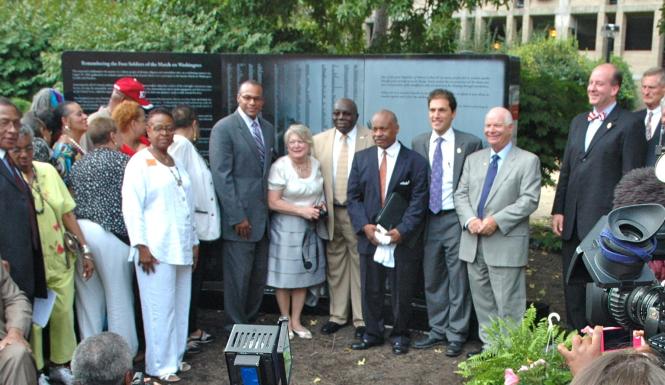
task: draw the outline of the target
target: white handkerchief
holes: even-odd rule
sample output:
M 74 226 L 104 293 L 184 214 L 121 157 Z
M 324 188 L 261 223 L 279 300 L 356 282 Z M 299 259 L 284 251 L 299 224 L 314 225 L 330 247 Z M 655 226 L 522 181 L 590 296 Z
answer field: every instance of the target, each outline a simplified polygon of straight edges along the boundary
M 394 268 L 395 266 L 394 256 L 395 244 L 390 244 L 390 236 L 387 235 L 387 232 L 382 226 L 378 225 L 375 233 L 375 237 L 379 243 L 379 246 L 377 246 L 373 259 L 374 261 L 383 265 L 389 268 Z

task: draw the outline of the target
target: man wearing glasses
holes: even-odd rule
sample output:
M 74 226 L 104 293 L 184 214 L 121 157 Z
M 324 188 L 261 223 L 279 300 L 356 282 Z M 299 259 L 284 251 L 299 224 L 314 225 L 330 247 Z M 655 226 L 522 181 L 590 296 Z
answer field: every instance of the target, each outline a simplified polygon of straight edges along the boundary
M 262 85 L 253 80 L 247 80 L 240 85 L 237 95 L 238 108 L 235 112 L 216 123 L 211 131 L 209 153 L 214 185 L 221 205 L 222 236 L 224 240 L 222 248 L 224 277 L 224 309 L 227 319 L 225 330 L 230 331 L 234 323 L 246 324 L 254 321 L 260 308 L 267 272 L 268 231 L 267 178 L 273 156 L 274 138 L 274 129 L 272 124 L 259 116 L 264 104 Z
M 46 287 L 44 266 L 32 195 L 29 187 L 22 177 L 20 172 L 9 157 L 9 150 L 13 149 L 16 143 L 20 126 L 20 113 L 17 107 L 8 99 L 0 96 L 0 157 L 1 161 L 0 168 L 0 215 L 0 257 L 9 263 L 11 276 L 21 289 L 31 301 L 35 297 L 46 297 Z

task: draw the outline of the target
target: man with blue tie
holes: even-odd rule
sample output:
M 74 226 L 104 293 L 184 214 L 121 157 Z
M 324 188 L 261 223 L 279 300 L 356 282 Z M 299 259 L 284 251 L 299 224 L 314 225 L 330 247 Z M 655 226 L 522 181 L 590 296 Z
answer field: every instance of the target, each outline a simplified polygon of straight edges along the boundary
M 227 318 L 225 328 L 229 332 L 235 323 L 245 324 L 251 323 L 256 319 L 261 303 L 267 275 L 268 234 L 269 216 L 267 201 L 267 178 L 273 157 L 274 137 L 274 126 L 260 116 L 264 104 L 263 87 L 256 81 L 248 80 L 240 84 L 237 95 L 238 107 L 236 111 L 217 122 L 211 132 L 209 148 L 210 162 L 214 185 L 221 207 L 222 236 L 224 241 L 222 246 L 224 291 L 224 311 Z
M 538 207 L 541 180 L 540 163 L 537 156 L 512 144 L 513 122 L 510 111 L 502 107 L 494 107 L 485 116 L 484 134 L 490 147 L 472 154 L 466 158 L 458 188 L 454 195 L 455 209 L 464 230 L 460 239 L 459 258 L 466 262 L 472 299 L 479 322 L 479 335 L 485 349 L 488 343 L 487 335 L 484 329 L 496 318 L 520 320 L 526 307 L 525 269 L 527 262 L 529 238 L 529 215 Z
M 471 301 L 465 263 L 459 259 L 458 253 L 460 238 L 462 230 L 454 208 L 453 193 L 458 184 L 465 158 L 470 154 L 483 148 L 481 140 L 475 136 L 453 128 L 452 124 L 456 114 L 457 101 L 453 93 L 443 89 L 435 89 L 428 95 L 428 114 L 431 127 L 431 131 L 418 135 L 412 142 L 412 149 L 430 161 L 429 206 L 424 238 L 425 242 L 423 260 L 424 284 L 430 330 L 427 336 L 415 342 L 414 348 L 423 349 L 447 342 L 445 354 L 451 357 L 457 356 L 461 353 L 463 344 L 467 339 L 471 313 Z
M 362 350 L 383 344 L 385 331 L 383 312 L 384 292 L 386 280 L 390 282 L 393 327 L 390 335 L 393 353 L 397 355 L 407 354 L 410 343 L 408 324 L 411 316 L 410 302 L 415 288 L 415 279 L 420 263 L 419 241 L 427 208 L 428 195 L 427 186 L 427 161 L 420 155 L 402 145 L 396 139 L 399 127 L 395 113 L 383 109 L 372 117 L 372 135 L 376 144 L 355 154 L 348 181 L 347 198 L 348 211 L 353 229 L 358 236 L 358 249 L 360 256 L 360 272 L 363 314 L 366 328 L 361 340 L 351 345 L 353 350 Z M 408 204 L 399 223 L 382 236 L 377 233 L 376 217 L 392 193 L 400 194 Z M 380 238 L 387 244 L 381 243 Z
M 633 113 L 622 109 L 617 103 L 616 99 L 621 86 L 622 76 L 619 70 L 612 64 L 606 63 L 598 66 L 591 73 L 587 87 L 588 101 L 594 107 L 592 111 L 579 114 L 571 121 L 567 143 L 564 152 L 552 212 L 552 228 L 554 233 L 562 238 L 562 261 L 567 321 L 567 327 L 571 330 L 580 330 L 587 325 L 585 314 L 586 294 L 584 285 L 580 284 L 569 285 L 564 280 L 576 248 L 600 218 L 612 211 L 614 188 L 624 174 L 635 168 L 644 167 L 647 148 L 644 122 Z
M 46 297 L 46 286 L 44 266 L 34 204 L 30 188 L 21 176 L 20 172 L 14 165 L 7 152 L 14 148 L 17 141 L 21 115 L 17 107 L 8 99 L 0 96 L 0 158 L 3 162 L 0 166 L 0 226 L 0 257 L 9 263 L 12 278 L 32 302 L 34 297 Z

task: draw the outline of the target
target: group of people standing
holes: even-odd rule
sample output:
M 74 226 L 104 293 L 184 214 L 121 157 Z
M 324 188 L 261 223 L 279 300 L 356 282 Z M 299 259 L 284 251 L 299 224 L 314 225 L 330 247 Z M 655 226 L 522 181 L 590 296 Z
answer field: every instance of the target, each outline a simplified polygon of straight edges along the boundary
M 73 307 L 76 303 L 80 337 L 85 338 L 109 329 L 125 338 L 134 355 L 139 349 L 141 321 L 144 329 L 146 372 L 167 382 L 180 381 L 178 373 L 190 370 L 183 354 L 214 338 L 196 326 L 196 310 L 204 260 L 219 254 L 217 239 L 221 236 L 226 331 L 236 324 L 253 323 L 257 318 L 266 285 L 274 287 L 281 316 L 289 316 L 289 337 L 313 338 L 300 318 L 309 290 L 328 284 L 331 316 L 319 332 L 332 334 L 351 323 L 355 329 L 352 349 L 367 349 L 385 342 L 384 291 L 389 283 L 393 326 L 389 336 L 394 354 L 406 354 L 412 345 L 409 336 L 410 304 L 422 267 L 430 331 L 412 346 L 421 350 L 445 343 L 447 356 L 459 356 L 468 337 L 472 306 L 478 318 L 483 349 L 489 344 L 483 329 L 495 318 L 520 319 L 526 307 L 525 269 L 528 255 L 529 217 L 539 203 L 541 175 L 539 157 L 514 145 L 513 117 L 504 107 L 490 108 L 485 117 L 484 134 L 488 147 L 483 149 L 482 140 L 453 126 L 458 104 L 453 92 L 434 89 L 426 100 L 431 130 L 415 137 L 409 148 L 397 140 L 400 126 L 396 114 L 386 109 L 374 113 L 370 129 L 360 126 L 355 102 L 345 97 L 334 102 L 331 128 L 315 135 L 302 123 L 289 126 L 283 136 L 287 155 L 277 158 L 274 126 L 260 115 L 265 103 L 262 84 L 249 79 L 238 86 L 236 111 L 217 122 L 210 133 L 210 169 L 191 142 L 199 136 L 197 119 L 191 107 L 151 108 L 142 84 L 131 77 L 117 80 L 107 106 L 88 117 L 77 103 L 65 100 L 52 88 L 36 95 L 34 109 L 23 117 L 12 101 L 0 97 L 0 190 L 3 194 L 0 251 L 13 279 L 30 300 L 55 292 L 55 305 L 50 317 L 50 375 L 68 384 L 72 377 L 66 367 L 76 346 Z M 662 116 L 659 103 L 665 93 L 665 77 L 662 68 L 646 73 L 642 89 L 647 111 L 638 116 L 615 105 L 622 75 L 609 63 L 594 68 L 587 90 L 593 111 L 572 120 L 553 209 L 552 230 L 564 239 L 564 275 L 576 246 L 598 219 L 611 209 L 613 187 L 626 172 L 645 165 L 648 147 L 655 154 Z M 585 326 L 582 288 L 565 284 L 568 325 L 576 330 Z M 397 195 L 405 202 L 392 226 L 382 228 L 375 219 Z M 38 369 L 44 368 L 40 326 L 33 326 L 30 339 Z M 135 323 L 132 281 L 136 278 L 142 315 Z

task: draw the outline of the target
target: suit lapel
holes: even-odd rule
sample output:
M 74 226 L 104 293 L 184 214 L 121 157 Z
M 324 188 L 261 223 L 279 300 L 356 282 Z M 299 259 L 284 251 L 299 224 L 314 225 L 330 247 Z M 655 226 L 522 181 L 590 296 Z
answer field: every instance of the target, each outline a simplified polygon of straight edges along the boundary
M 602 123 L 592 139 L 586 152 L 588 154 L 594 147 L 602 138 L 606 134 L 613 128 L 615 128 L 616 122 L 619 116 L 618 109 L 619 111 L 619 107 L 617 104 L 612 111 Z M 588 123 L 587 125 L 587 131 L 588 129 Z M 586 136 L 586 129 L 585 134 Z
M 402 180 L 401 175 L 403 174 L 406 162 L 404 158 L 406 156 L 405 153 L 404 145 L 400 143 L 401 144 L 399 152 L 396 158 L 395 164 L 391 175 L 389 184 L 387 188 L 386 194 L 386 198 L 394 189 L 397 183 Z
M 490 191 L 487 198 L 485 208 L 507 178 L 514 168 L 514 164 L 516 156 L 516 152 L 515 145 L 513 145 L 505 159 L 503 160 L 500 168 L 495 178 Z M 486 159 L 487 163 L 490 161 Z
M 466 152 L 466 143 L 461 139 L 459 134 L 454 130 L 455 134 L 454 149 L 453 172 L 453 191 L 458 184 L 458 183 L 462 170 L 464 159 Z
M 241 116 L 237 111 L 236 113 L 237 125 L 239 132 L 240 136 L 246 141 L 251 150 L 254 154 L 256 158 L 258 165 L 260 158 L 258 150 L 257 145 L 245 122 Z M 269 158 L 271 154 L 269 153 L 270 149 L 268 148 L 267 143 L 265 136 L 262 131 L 265 150 L 266 152 L 265 156 L 264 169 L 261 171 L 265 174 L 266 170 L 266 166 L 270 164 Z
M 321 150 L 320 161 L 323 173 L 325 178 L 327 173 L 327 178 L 331 183 L 334 177 L 333 172 L 333 152 L 335 133 L 336 128 L 332 128 L 324 132 L 323 148 Z M 349 167 L 352 165 L 348 165 Z
M 20 191 L 23 191 L 23 187 L 18 185 L 15 176 L 11 174 L 9 170 L 7 168 L 2 159 L 0 159 L 1 164 L 0 165 L 0 174 L 4 177 L 13 185 Z
M 371 134 L 365 133 L 365 129 L 361 130 L 361 127 L 357 126 L 356 129 L 357 130 L 356 135 L 355 148 L 355 152 L 357 152 L 364 149 L 368 147 L 370 147 L 365 144 L 369 143 L 370 145 L 373 144 Z

